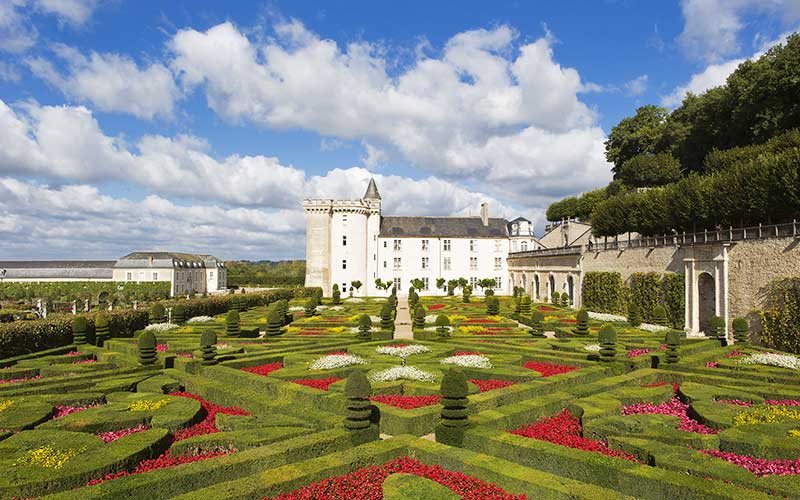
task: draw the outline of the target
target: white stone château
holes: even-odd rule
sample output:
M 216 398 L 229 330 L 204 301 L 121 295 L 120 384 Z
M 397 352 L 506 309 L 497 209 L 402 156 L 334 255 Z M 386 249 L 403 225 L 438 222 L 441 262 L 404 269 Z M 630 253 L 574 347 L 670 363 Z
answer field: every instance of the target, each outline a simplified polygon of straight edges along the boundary
M 488 203 L 481 204 L 479 217 L 384 216 L 381 212 L 381 199 L 375 180 L 371 179 L 364 197 L 354 200 L 306 199 L 303 204 L 307 218 L 306 286 L 320 286 L 328 296 L 336 283 L 343 293 L 350 293 L 352 281 L 362 282 L 362 287 L 352 292 L 359 295 L 381 295 L 387 293 L 376 286 L 376 279 L 394 284 L 400 293 L 406 293 L 413 279 L 421 279 L 425 285 L 421 293 L 427 295 L 444 294 L 445 290 L 437 288 L 437 278 L 448 280 L 464 278 L 474 285 L 481 279 L 496 279 L 496 294 L 510 294 L 507 261 L 509 252 L 535 250 L 542 247 L 533 234 L 533 225 L 529 220 L 519 217 L 510 222 L 503 218 L 490 218 Z M 473 286 L 474 293 L 482 294 L 481 288 Z

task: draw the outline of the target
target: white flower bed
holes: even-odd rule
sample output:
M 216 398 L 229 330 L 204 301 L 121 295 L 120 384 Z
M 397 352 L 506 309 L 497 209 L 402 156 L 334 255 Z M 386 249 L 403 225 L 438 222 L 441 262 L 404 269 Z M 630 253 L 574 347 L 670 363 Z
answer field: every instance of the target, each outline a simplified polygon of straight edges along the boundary
M 359 327 L 351 327 L 349 331 L 351 332 L 349 333 L 356 333 L 356 334 L 360 332 Z M 380 327 L 379 325 L 377 326 L 372 326 L 370 330 L 372 332 L 378 332 L 380 331 Z
M 744 364 L 758 364 L 792 369 L 796 369 L 800 368 L 800 360 L 796 356 L 765 352 L 761 353 L 755 353 L 740 360 L 739 363 Z
M 346 367 L 349 366 L 362 364 L 366 364 L 368 362 L 361 357 L 348 354 L 331 354 L 319 358 L 313 362 L 309 367 L 310 370 L 322 370 Z
M 317 305 L 316 308 L 318 310 L 324 310 L 329 308 L 329 306 L 323 305 Z M 300 309 L 303 310 L 305 309 L 301 307 Z
M 599 321 L 612 322 L 626 322 L 627 318 L 624 316 L 612 314 L 605 313 L 601 313 L 588 311 L 589 318 L 594 319 Z
M 430 352 L 429 348 L 422 345 L 408 345 L 403 347 L 387 346 L 381 346 L 376 348 L 376 352 L 379 354 L 384 354 L 404 358 L 412 355 Z
M 379 323 L 381 322 L 381 318 L 378 316 L 372 316 L 371 314 L 370 318 L 373 323 L 374 324 Z
M 424 329 L 425 331 L 438 332 L 438 328 L 440 328 L 435 326 L 431 326 L 429 327 L 425 327 Z M 447 332 L 451 332 L 453 331 L 453 327 L 449 326 L 445 326 Z
M 346 302 L 355 303 L 363 303 L 364 301 L 364 299 L 356 298 L 352 298 L 352 297 L 345 300 Z
M 659 325 L 643 323 L 636 328 L 647 331 L 652 332 L 658 332 L 662 331 L 669 330 L 669 327 Z
M 445 364 L 471 368 L 492 368 L 493 366 L 487 357 L 480 355 L 462 355 L 458 356 L 452 356 L 441 360 L 441 364 Z
M 291 312 L 295 312 L 304 311 L 304 307 L 298 306 L 293 306 L 288 309 Z
M 197 316 L 191 318 L 186 322 L 189 323 L 202 323 L 213 322 L 214 318 L 210 316 Z
M 145 331 L 154 332 L 164 332 L 179 328 L 179 325 L 171 323 L 157 323 L 155 324 L 148 325 L 145 327 Z
M 214 346 L 218 349 L 226 349 L 230 348 L 230 345 L 226 343 L 218 343 Z
M 426 382 L 435 382 L 436 378 L 433 374 L 412 366 L 398 366 L 372 373 L 368 376 L 371 382 L 387 382 L 399 380 L 408 380 Z
M 584 351 L 585 350 L 593 352 L 597 352 L 600 351 L 601 347 L 599 344 L 593 344 L 589 345 L 585 345 L 584 347 Z
M 335 311 L 339 311 L 344 309 L 344 307 L 342 306 L 334 306 L 330 307 L 330 310 Z M 318 306 L 318 308 L 325 308 L 328 306 Z
M 425 316 L 424 321 L 427 323 L 435 323 L 437 316 L 435 315 L 429 314 Z

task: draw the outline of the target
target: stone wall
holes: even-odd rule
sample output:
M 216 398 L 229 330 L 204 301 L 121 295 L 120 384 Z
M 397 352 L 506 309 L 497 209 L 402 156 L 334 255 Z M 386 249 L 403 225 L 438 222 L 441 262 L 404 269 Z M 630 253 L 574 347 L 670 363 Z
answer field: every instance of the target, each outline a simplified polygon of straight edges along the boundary
M 661 248 L 631 248 L 620 251 L 614 250 L 590 252 L 584 253 L 581 263 L 582 272 L 605 271 L 615 271 L 621 274 L 623 282 L 628 283 L 632 274 L 639 272 L 655 272 L 662 273 L 669 272 L 684 273 L 683 250 L 678 247 L 663 247 Z

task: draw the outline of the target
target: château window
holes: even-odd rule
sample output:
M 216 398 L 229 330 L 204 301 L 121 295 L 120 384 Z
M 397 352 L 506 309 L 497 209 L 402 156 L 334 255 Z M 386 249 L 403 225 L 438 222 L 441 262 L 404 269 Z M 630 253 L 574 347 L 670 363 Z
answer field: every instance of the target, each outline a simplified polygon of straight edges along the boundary
M 429 290 L 429 279 L 428 277 L 424 277 L 422 278 L 423 286 L 422 290 L 426 290 L 425 291 Z
M 425 252 L 429 250 L 429 240 L 425 239 L 424 238 L 421 242 L 422 251 Z
M 393 284 L 396 289 L 399 290 L 401 289 L 401 278 L 397 277 L 393 278 Z
M 451 241 L 450 239 L 447 239 L 443 240 L 443 250 L 446 251 L 450 251 L 451 249 Z
M 347 237 L 348 236 L 344 235 L 342 237 L 342 246 L 346 246 L 347 244 Z
M 477 251 L 477 247 L 476 240 L 471 240 L 470 239 L 469 244 L 470 251 Z
M 521 251 L 527 251 L 528 245 L 527 246 L 527 241 L 522 241 L 521 244 Z
M 156 272 L 154 272 L 152 276 L 153 281 L 158 281 L 158 273 Z M 211 279 L 213 279 L 213 271 L 211 274 Z
M 470 257 L 470 270 L 477 270 L 478 266 L 478 261 L 477 257 Z
M 393 245 L 394 251 L 401 251 L 401 240 L 397 239 L 396 238 L 393 242 Z
M 444 257 L 443 260 L 443 270 L 449 271 L 450 269 L 451 271 L 451 258 L 449 257 Z
M 131 272 L 127 272 L 126 275 L 126 281 L 131 281 L 132 279 L 132 274 Z
M 383 261 L 383 267 L 386 268 L 387 268 L 387 261 Z
M 496 276 L 495 279 L 496 283 L 495 284 L 495 288 L 498 289 L 502 288 L 502 277 L 500 276 Z
M 469 284 L 474 290 L 477 284 L 477 277 L 470 277 Z
M 422 257 L 422 261 L 421 265 L 422 269 L 428 269 L 429 267 L 429 258 L 427 257 Z
M 387 248 L 387 242 L 385 239 L 383 242 L 383 247 L 386 248 Z
M 346 260 L 342 260 L 342 268 L 343 270 L 347 269 L 347 262 Z
M 395 257 L 393 261 L 393 269 L 396 270 L 400 270 L 401 268 L 401 258 L 399 257 Z
M 502 267 L 502 258 L 498 257 L 497 256 L 494 260 L 494 264 L 495 270 L 500 270 Z
M 503 241 L 501 240 L 495 240 L 495 250 L 496 252 L 500 252 L 503 251 Z

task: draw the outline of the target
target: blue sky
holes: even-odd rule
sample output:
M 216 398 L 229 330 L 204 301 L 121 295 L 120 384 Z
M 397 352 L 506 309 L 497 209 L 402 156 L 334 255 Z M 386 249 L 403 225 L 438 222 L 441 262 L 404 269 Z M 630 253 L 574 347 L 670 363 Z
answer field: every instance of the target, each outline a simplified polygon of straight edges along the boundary
M 601 145 L 613 125 L 645 103 L 675 107 L 686 90 L 700 92 L 720 84 L 742 59 L 757 56 L 798 27 L 800 0 L 727 0 L 551 2 L 321 2 L 169 2 L 110 0 L 0 0 L 0 207 L 0 258 L 112 258 L 134 250 L 157 249 L 212 252 L 225 259 L 303 258 L 305 248 L 302 197 L 358 197 L 374 175 L 384 196 L 384 213 L 431 215 L 475 215 L 480 201 L 489 201 L 494 216 L 528 216 L 542 232 L 545 207 L 556 199 L 604 185 L 611 178 Z

